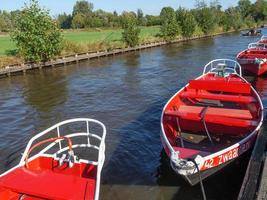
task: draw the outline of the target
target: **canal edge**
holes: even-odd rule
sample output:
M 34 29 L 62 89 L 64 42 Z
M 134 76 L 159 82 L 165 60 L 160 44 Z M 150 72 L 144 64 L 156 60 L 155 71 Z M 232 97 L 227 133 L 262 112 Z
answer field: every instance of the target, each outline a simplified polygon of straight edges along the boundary
M 220 35 L 224 35 L 230 33 L 237 32 L 233 30 L 234 31 L 230 31 L 213 34 L 205 35 L 198 35 L 188 38 L 182 38 L 167 42 L 168 41 L 156 42 L 148 43 L 140 45 L 136 47 L 119 48 L 110 50 L 90 52 L 80 53 L 64 56 L 57 57 L 57 58 L 49 61 L 37 63 L 31 62 L 18 64 L 8 65 L 0 69 L 0 78 L 9 77 L 13 75 L 21 74 L 25 74 L 28 70 L 41 69 L 47 67 L 61 66 L 65 66 L 72 63 L 79 63 L 80 61 L 84 61 L 92 59 L 100 58 L 102 57 L 113 56 L 130 52 L 143 50 L 146 49 L 165 45 L 184 42 L 201 39 L 215 37 Z

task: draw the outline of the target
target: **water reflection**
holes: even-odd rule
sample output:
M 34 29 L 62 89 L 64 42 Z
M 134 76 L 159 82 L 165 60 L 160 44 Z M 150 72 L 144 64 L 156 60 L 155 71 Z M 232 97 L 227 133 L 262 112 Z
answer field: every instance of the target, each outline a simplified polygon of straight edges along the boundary
M 57 106 L 57 105 L 62 104 L 66 101 L 68 93 L 67 86 L 66 78 L 63 70 L 49 70 L 49 72 L 43 70 L 38 74 L 34 74 L 29 76 L 25 76 L 24 82 L 25 86 L 23 95 L 27 104 L 37 109 L 37 112 L 49 112 Z

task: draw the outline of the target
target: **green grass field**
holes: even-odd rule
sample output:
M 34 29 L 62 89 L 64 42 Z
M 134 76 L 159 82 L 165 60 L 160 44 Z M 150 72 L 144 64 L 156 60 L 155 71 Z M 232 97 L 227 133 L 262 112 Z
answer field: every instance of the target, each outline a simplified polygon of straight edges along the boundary
M 120 41 L 121 37 L 122 29 L 116 29 L 100 30 L 100 28 L 98 32 L 97 30 L 91 31 L 74 31 L 76 30 L 70 31 L 64 31 L 63 34 L 65 39 L 73 42 L 82 43 L 88 43 L 107 42 Z M 11 51 L 15 49 L 16 48 L 14 42 L 11 41 L 9 36 L 7 35 L 0 35 L 0 56 L 7 55 L 9 51 Z M 156 26 L 157 27 L 141 27 L 141 31 L 140 38 L 142 40 L 146 38 L 148 38 L 155 37 L 159 32 L 160 28 Z

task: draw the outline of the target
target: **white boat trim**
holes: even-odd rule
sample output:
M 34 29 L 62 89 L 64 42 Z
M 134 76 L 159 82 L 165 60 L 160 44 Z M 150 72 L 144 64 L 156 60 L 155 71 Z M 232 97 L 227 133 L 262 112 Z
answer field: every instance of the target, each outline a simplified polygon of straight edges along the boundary
M 197 162 L 199 170 L 202 167 L 205 161 L 223 154 L 236 148 L 240 146 L 251 139 L 256 134 L 257 134 L 263 122 L 264 115 L 263 114 L 263 110 L 264 110 L 262 102 L 259 95 L 255 89 L 251 86 L 252 89 L 258 99 L 258 101 L 260 104 L 261 114 L 259 122 L 256 128 L 245 138 L 237 143 L 234 144 L 227 148 L 204 157 L 200 156 L 202 158 L 197 160 L 200 161 L 201 162 Z M 161 116 L 161 137 L 166 145 L 167 149 L 168 148 L 170 160 L 172 166 L 172 160 L 171 155 L 175 154 L 176 153 L 174 149 L 170 143 L 165 133 L 164 129 L 163 120 L 164 112 L 169 103 L 186 87 L 190 84 L 187 84 L 183 87 L 171 97 L 165 105 L 162 111 Z M 179 172 L 178 173 L 185 176 L 193 174 L 197 172 L 196 168 L 193 170 L 179 170 Z M 206 66 L 211 63 L 212 63 L 212 61 L 206 65 L 201 76 L 200 76 L 195 79 L 199 79 L 203 77 L 207 73 L 205 68 L 207 68 Z M 249 83 L 243 77 L 238 74 L 235 74 L 238 76 L 247 83 Z M 190 161 L 185 161 L 188 162 L 192 167 L 192 162 Z M 223 59 L 216 59 L 217 61 L 220 60 L 225 60 Z M 232 60 L 230 61 L 237 62 L 233 60 Z M 241 68 L 239 64 L 237 63 L 239 66 Z M 230 59 L 225 59 L 228 60 Z

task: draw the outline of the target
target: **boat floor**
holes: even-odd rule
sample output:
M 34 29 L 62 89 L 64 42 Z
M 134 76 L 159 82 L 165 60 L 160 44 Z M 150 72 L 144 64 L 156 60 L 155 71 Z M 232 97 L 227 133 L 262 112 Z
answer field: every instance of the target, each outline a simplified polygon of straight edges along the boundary
M 238 142 L 243 138 L 241 137 L 235 137 L 227 135 L 211 135 L 212 142 L 210 141 L 208 137 L 205 133 L 199 134 L 182 132 L 181 136 L 183 141 L 183 146 L 182 146 L 182 142 L 180 137 L 178 137 L 176 142 L 177 146 L 178 147 L 182 147 L 196 150 L 213 153 L 219 151 L 228 147 Z

